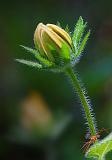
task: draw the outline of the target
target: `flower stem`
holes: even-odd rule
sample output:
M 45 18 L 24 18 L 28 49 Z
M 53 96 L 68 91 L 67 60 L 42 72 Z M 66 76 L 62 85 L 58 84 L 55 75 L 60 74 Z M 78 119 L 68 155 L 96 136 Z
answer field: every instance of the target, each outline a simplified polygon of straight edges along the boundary
M 96 135 L 96 127 L 94 118 L 92 114 L 92 110 L 88 101 L 85 95 L 79 80 L 78 79 L 72 68 L 67 68 L 66 71 L 67 74 L 71 80 L 74 88 L 76 91 L 79 97 L 83 107 L 87 121 L 87 122 L 91 136 Z

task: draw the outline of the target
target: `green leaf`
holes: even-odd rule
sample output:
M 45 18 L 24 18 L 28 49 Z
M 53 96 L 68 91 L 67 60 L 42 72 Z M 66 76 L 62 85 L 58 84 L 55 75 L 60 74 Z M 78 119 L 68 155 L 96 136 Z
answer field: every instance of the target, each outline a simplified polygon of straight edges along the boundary
M 38 50 L 33 49 L 22 45 L 19 45 L 26 50 L 28 52 L 32 53 L 38 61 L 45 65 L 50 67 L 51 65 L 52 67 L 53 63 L 46 59 L 41 56 Z
M 112 133 L 110 133 L 107 137 L 93 145 L 86 154 L 86 157 L 89 158 L 97 158 L 97 160 L 105 160 L 105 157 L 108 152 L 112 151 Z M 112 155 L 111 158 L 110 160 L 112 159 Z
M 85 36 L 81 43 L 77 53 L 76 56 L 77 57 L 81 54 L 85 47 L 87 41 L 90 34 L 90 31 L 88 31 L 88 32 Z
M 26 60 L 22 59 L 17 59 L 15 60 L 21 63 L 25 64 L 29 66 L 34 67 L 41 69 L 42 67 L 42 65 L 36 62 Z

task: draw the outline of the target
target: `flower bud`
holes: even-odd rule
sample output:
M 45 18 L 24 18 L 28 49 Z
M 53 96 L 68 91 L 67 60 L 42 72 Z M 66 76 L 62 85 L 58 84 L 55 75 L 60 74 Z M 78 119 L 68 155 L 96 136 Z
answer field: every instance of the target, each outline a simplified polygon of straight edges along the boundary
M 47 56 L 47 58 L 51 61 L 55 61 L 55 57 L 53 53 L 54 50 L 58 57 L 58 53 L 63 59 L 68 59 L 70 58 L 70 51 L 72 47 L 72 42 L 71 38 L 67 32 L 66 32 L 61 28 L 53 24 L 49 24 L 45 25 L 41 23 L 39 23 L 35 31 L 34 36 L 34 43 L 36 48 L 40 51 L 41 55 L 46 56 Z M 66 47 L 67 52 L 61 55 L 59 54 L 61 54 L 63 45 L 67 46 Z M 66 53 L 69 54 L 69 55 L 66 55 Z

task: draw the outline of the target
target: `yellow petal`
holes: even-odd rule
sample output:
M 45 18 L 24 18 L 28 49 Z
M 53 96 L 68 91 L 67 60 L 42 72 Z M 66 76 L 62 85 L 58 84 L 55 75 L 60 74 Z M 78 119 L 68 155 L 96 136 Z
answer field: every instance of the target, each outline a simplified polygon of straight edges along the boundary
M 45 25 L 42 29 L 49 37 L 55 44 L 56 42 L 56 44 L 60 49 L 62 46 L 62 42 L 64 42 L 62 38 L 52 30 L 46 26 Z
M 72 47 L 71 43 L 72 45 L 72 41 L 71 38 L 68 33 L 61 28 L 53 24 L 47 24 L 47 27 L 51 29 L 56 33 L 63 39 L 67 42 L 67 45 L 68 43 L 70 47 Z
M 41 52 L 44 56 L 45 55 L 44 52 L 42 45 L 41 38 L 41 33 L 43 26 L 46 26 L 44 24 L 40 23 L 37 25 L 37 27 L 34 34 L 34 43 L 36 47 L 36 48 L 40 50 L 40 54 Z

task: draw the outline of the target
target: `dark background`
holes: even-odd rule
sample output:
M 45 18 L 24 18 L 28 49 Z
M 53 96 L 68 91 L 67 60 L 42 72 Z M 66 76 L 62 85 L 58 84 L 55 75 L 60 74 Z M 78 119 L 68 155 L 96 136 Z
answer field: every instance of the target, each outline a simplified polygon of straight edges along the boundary
M 91 34 L 83 56 L 80 62 L 76 67 L 78 72 L 88 91 L 88 93 L 91 98 L 99 129 L 104 128 L 111 130 L 112 128 L 112 1 L 110 0 L 64 0 L 57 1 L 49 0 L 44 1 L 40 0 L 33 1 L 2 1 L 0 5 L 0 83 L 0 160 L 6 160 L 10 159 L 15 160 L 37 160 L 81 160 L 84 156 L 81 149 L 85 140 L 86 128 L 84 116 L 82 113 L 80 103 L 73 91 L 71 85 L 67 79 L 63 74 L 58 74 L 43 72 L 41 72 L 18 63 L 13 60 L 16 58 L 30 58 L 30 56 L 22 49 L 18 46 L 21 44 L 34 48 L 33 39 L 34 30 L 39 22 L 56 24 L 58 20 L 64 28 L 67 23 L 70 27 L 71 31 L 73 31 L 74 25 L 78 19 L 79 16 L 82 16 L 84 20 L 88 22 L 88 29 L 91 28 Z M 36 113 L 39 118 L 34 117 Z M 27 104 L 31 103 L 30 108 Z

